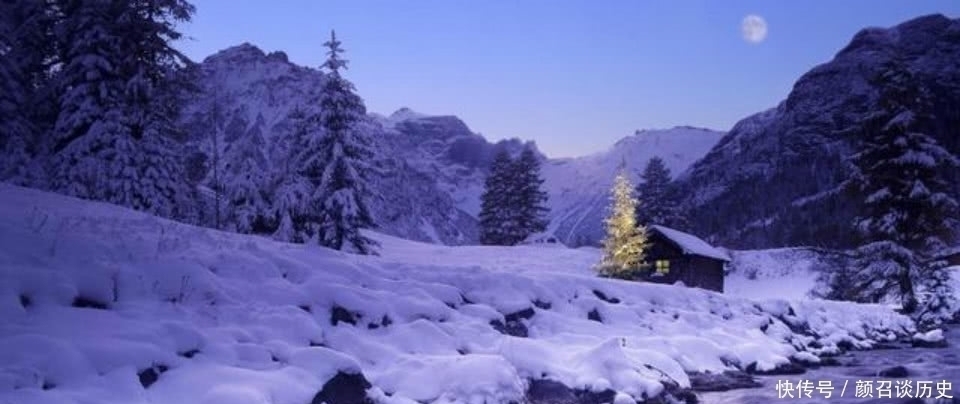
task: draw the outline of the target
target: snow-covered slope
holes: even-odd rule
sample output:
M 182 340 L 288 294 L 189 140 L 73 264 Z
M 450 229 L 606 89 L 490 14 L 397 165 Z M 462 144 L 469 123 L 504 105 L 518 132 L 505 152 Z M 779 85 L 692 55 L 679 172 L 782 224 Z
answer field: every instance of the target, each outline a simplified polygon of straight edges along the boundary
M 606 151 L 578 158 L 552 159 L 543 164 L 543 175 L 550 200 L 551 216 L 551 229 L 567 244 L 597 243 L 602 237 L 602 220 L 608 205 L 609 189 L 618 166 L 623 162 L 632 176 L 631 180 L 636 184 L 649 159 L 656 156 L 662 158 L 675 177 L 683 172 L 698 159 L 702 157 L 717 143 L 724 133 L 707 129 L 688 127 L 676 127 L 671 129 L 637 131 L 634 135 L 622 139 Z
M 724 292 L 730 295 L 758 299 L 786 299 L 795 300 L 808 299 L 818 287 L 817 280 L 821 271 L 830 270 L 831 258 L 827 252 L 808 248 L 783 248 L 779 249 L 730 251 L 731 261 L 725 279 Z
M 690 385 L 690 374 L 738 368 L 773 369 L 793 359 L 817 361 L 811 354 L 835 352 L 842 340 L 860 348 L 913 333 L 911 321 L 883 307 L 821 302 L 752 301 L 694 289 L 598 279 L 585 268 L 598 257 L 595 249 L 563 250 L 532 247 L 445 247 L 374 234 L 383 244 L 383 257 L 354 256 L 312 246 L 284 244 L 260 237 L 238 235 L 179 224 L 121 208 L 0 184 L 0 337 L 0 403 L 44 403 L 299 404 L 332 400 L 361 375 L 371 384 L 364 394 L 380 404 L 411 404 L 415 402 L 520 402 L 537 393 L 530 387 L 547 379 L 570 389 L 595 392 L 623 404 L 676 391 Z

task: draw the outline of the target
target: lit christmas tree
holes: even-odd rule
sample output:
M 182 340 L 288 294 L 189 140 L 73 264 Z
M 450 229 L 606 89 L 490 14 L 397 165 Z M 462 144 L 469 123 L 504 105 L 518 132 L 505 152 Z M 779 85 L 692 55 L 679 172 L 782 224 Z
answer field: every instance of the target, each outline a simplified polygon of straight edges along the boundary
M 633 189 L 622 163 L 621 168 L 614 182 L 611 192 L 612 205 L 610 209 L 610 215 L 605 219 L 606 229 L 606 236 L 603 242 L 603 258 L 596 268 L 601 276 L 626 279 L 630 278 L 638 271 L 646 267 L 644 251 L 648 244 L 648 240 L 646 227 L 637 225 L 635 213 L 638 203 L 637 199 L 633 196 Z

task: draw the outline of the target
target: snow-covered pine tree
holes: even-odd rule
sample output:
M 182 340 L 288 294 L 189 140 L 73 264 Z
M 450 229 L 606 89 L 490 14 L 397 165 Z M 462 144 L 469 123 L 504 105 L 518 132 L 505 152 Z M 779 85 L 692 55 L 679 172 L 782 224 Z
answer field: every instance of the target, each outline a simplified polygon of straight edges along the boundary
M 59 114 L 54 128 L 50 185 L 55 191 L 82 198 L 110 200 L 112 185 L 110 180 L 112 175 L 101 160 L 107 157 L 116 158 L 127 150 L 118 149 L 127 146 L 128 142 L 114 144 L 122 127 L 123 114 L 119 106 L 124 87 L 116 66 L 120 58 L 114 44 L 118 41 L 112 28 L 113 16 L 105 12 L 107 1 L 77 2 L 64 3 L 62 10 L 64 17 L 59 27 L 57 41 L 63 48 L 63 66 L 57 81 L 64 90 L 59 96 Z
M 142 160 L 134 165 L 140 173 L 130 184 L 143 200 L 144 209 L 162 215 L 193 222 L 196 215 L 195 191 L 186 180 L 183 142 L 185 135 L 177 123 L 183 101 L 178 96 L 182 84 L 178 71 L 190 61 L 171 45 L 183 36 L 177 29 L 178 24 L 189 22 L 196 9 L 185 0 L 151 0 L 126 2 L 117 24 L 122 52 L 119 68 L 120 77 L 126 81 L 124 98 L 125 126 L 133 140 L 138 142 Z M 130 166 L 117 168 L 118 179 L 120 172 L 130 170 Z
M 856 228 L 863 237 L 863 245 L 856 250 L 855 266 L 857 270 L 855 282 L 859 300 L 876 302 L 890 297 L 898 298 L 905 313 L 915 313 L 918 308 L 930 319 L 933 307 L 945 307 L 941 300 L 953 298 L 948 286 L 938 281 L 944 278 L 942 261 L 932 259 L 946 246 L 956 220 L 958 204 L 949 194 L 949 185 L 943 178 L 943 173 L 958 166 L 958 160 L 924 132 L 930 125 L 930 98 L 920 80 L 915 80 L 904 62 L 895 60 L 888 64 L 876 81 L 881 90 L 878 109 L 866 124 L 868 130 L 860 150 L 850 158 L 855 170 L 851 183 L 864 197 L 863 214 L 855 221 Z M 919 302 L 917 288 L 927 288 L 932 295 Z
M 321 113 L 318 121 L 324 132 L 322 137 L 310 139 L 317 152 L 308 156 L 303 167 L 305 176 L 316 184 L 317 188 L 310 197 L 310 208 L 319 214 L 316 236 L 320 245 L 361 254 L 376 254 L 377 242 L 360 234 L 360 229 L 376 227 L 367 205 L 367 199 L 373 196 L 369 185 L 370 173 L 373 169 L 371 161 L 374 156 L 371 140 L 357 126 L 367 113 L 362 99 L 354 93 L 354 86 L 340 74 L 340 70 L 345 69 L 348 61 L 341 58 L 341 42 L 335 37 L 335 32 L 331 32 L 331 39 L 323 44 L 328 48 L 328 58 L 323 65 L 329 72 L 324 82 L 320 98 Z
M 603 255 L 601 261 L 596 268 L 601 276 L 629 279 L 635 276 L 636 272 L 645 268 L 645 253 L 648 243 L 646 226 L 636 224 L 636 211 L 638 202 L 632 194 L 633 189 L 622 163 L 611 189 L 611 203 L 609 214 L 605 221 L 606 229 L 606 235 L 603 241 Z
M 115 2 L 102 0 L 64 2 L 61 9 L 64 17 L 58 32 L 58 43 L 64 47 L 64 60 L 58 83 L 65 91 L 59 98 L 60 112 L 55 124 L 51 184 L 54 190 L 80 197 L 105 201 L 169 217 L 184 218 L 194 204 L 185 198 L 193 194 L 186 183 L 178 133 L 175 123 L 178 104 L 167 84 L 181 60 L 180 53 L 170 47 L 170 42 L 180 37 L 173 24 L 189 20 L 194 8 L 184 1 Z
M 302 243 L 308 239 L 319 216 L 308 209 L 307 201 L 316 186 L 301 174 L 299 170 L 302 162 L 311 157 L 307 154 L 317 152 L 308 146 L 317 144 L 308 141 L 316 136 L 321 136 L 316 126 L 319 114 L 308 114 L 301 106 L 296 106 L 283 123 L 288 126 L 281 131 L 282 135 L 274 144 L 273 156 L 283 156 L 276 160 L 280 163 L 271 174 L 270 182 L 271 208 L 269 214 L 274 230 L 273 236 L 276 240 Z
M 532 234 L 546 230 L 548 223 L 547 216 L 549 209 L 546 205 L 548 198 L 547 193 L 541 189 L 544 181 L 541 177 L 540 162 L 532 148 L 525 147 L 515 162 L 513 169 L 514 174 L 509 184 L 512 189 L 507 193 L 517 199 L 516 203 L 511 207 L 514 218 L 511 222 L 515 224 L 517 233 L 511 239 L 516 240 L 514 244 L 525 239 Z
M 13 5 L 0 3 L 0 135 L 0 180 L 8 180 L 12 179 L 16 182 L 20 182 L 19 178 L 25 175 L 24 169 L 30 160 L 26 141 L 32 137 L 33 127 L 24 113 L 27 94 L 26 81 L 23 73 L 14 58 L 10 56 L 14 41 L 13 32 L 15 28 L 10 14 Z
M 268 210 L 266 199 L 263 194 L 267 182 L 266 173 L 268 166 L 267 159 L 264 153 L 266 142 L 263 137 L 262 130 L 264 119 L 262 115 L 258 115 L 257 120 L 253 126 L 225 149 L 223 158 L 225 162 L 222 182 L 227 204 L 227 220 L 235 231 L 242 233 L 258 233 L 266 231 L 265 218 Z
M 56 10 L 51 2 L 28 0 L 0 1 L 0 135 L 0 179 L 23 185 L 42 186 L 44 179 L 38 166 L 43 155 L 42 138 L 50 128 L 54 104 L 51 81 L 51 67 L 57 60 L 56 43 L 53 39 L 53 29 L 57 19 Z
M 679 211 L 680 207 L 679 199 L 671 186 L 671 175 L 662 158 L 655 156 L 649 160 L 641 176 L 641 183 L 637 185 L 636 192 L 640 207 L 637 211 L 637 222 L 644 225 L 658 224 L 670 227 L 683 228 L 685 223 Z
M 952 322 L 960 319 L 960 303 L 951 284 L 950 271 L 946 269 L 948 264 L 945 260 L 934 259 L 923 264 L 920 282 L 922 299 L 915 317 L 921 328 L 931 328 L 947 322 Z
M 481 209 L 478 216 L 480 228 L 480 243 L 487 245 L 511 245 L 517 242 L 516 237 L 517 232 L 513 230 L 512 221 L 512 208 L 511 183 L 513 175 L 514 164 L 513 160 L 505 149 L 501 149 L 495 155 L 485 180 L 484 191 L 481 196 Z

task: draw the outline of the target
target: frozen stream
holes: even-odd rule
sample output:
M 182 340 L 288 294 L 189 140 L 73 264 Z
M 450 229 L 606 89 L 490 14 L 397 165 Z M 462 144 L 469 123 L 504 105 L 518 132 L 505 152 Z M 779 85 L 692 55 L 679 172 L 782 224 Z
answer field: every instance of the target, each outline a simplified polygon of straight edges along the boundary
M 960 326 L 953 326 L 944 334 L 949 343 L 948 348 L 915 348 L 903 344 L 901 349 L 887 349 L 849 352 L 836 358 L 842 366 L 809 369 L 802 375 L 766 376 L 756 377 L 763 387 L 720 392 L 700 393 L 701 402 L 707 404 L 733 403 L 740 404 L 764 404 L 777 402 L 804 403 L 928 403 L 951 402 L 960 403 Z M 953 386 L 946 394 L 955 397 L 954 401 L 948 400 L 897 398 L 897 384 L 909 380 L 915 394 L 919 381 L 931 381 L 932 398 L 938 395 L 937 382 L 949 381 Z M 794 388 L 793 398 L 780 396 L 776 387 L 779 381 L 789 381 L 795 389 L 798 381 L 809 380 L 814 388 L 810 397 L 798 398 Z M 870 381 L 873 387 L 872 398 L 855 397 L 857 380 Z M 899 378 L 877 376 L 878 372 L 896 366 L 904 366 L 909 375 Z M 891 390 L 893 398 L 879 398 L 880 381 L 890 381 Z M 816 388 L 820 382 L 830 380 L 834 390 L 829 399 Z M 842 398 L 840 394 L 846 381 L 847 386 Z

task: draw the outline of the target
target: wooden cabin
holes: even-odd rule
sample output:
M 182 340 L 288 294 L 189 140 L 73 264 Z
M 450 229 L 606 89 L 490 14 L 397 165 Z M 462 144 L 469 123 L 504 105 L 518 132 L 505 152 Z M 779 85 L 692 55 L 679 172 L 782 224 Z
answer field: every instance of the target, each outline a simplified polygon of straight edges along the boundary
M 712 246 L 696 236 L 663 226 L 653 225 L 648 227 L 648 232 L 650 245 L 646 251 L 646 256 L 649 267 L 640 278 L 645 281 L 670 284 L 681 282 L 686 286 L 700 288 L 719 292 L 723 292 L 725 268 L 726 264 L 731 260 L 728 254 L 724 251 Z

